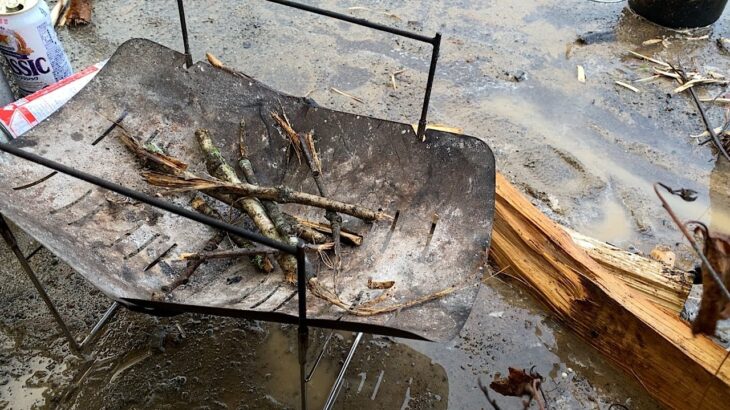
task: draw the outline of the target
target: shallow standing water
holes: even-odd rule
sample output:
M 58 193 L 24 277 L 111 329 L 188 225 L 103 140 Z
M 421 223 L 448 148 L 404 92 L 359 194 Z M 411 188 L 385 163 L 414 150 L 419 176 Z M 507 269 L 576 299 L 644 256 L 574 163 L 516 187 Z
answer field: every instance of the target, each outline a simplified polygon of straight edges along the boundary
M 712 150 L 689 136 L 702 132 L 701 121 L 686 95 L 672 94 L 673 84 L 664 80 L 639 84 L 640 94 L 613 85 L 615 80 L 628 81 L 650 76 L 650 65 L 625 56 L 628 48 L 694 69 L 728 74 L 728 56 L 716 48 L 715 37 L 730 37 L 727 13 L 713 29 L 709 40 L 689 40 L 708 31 L 687 35 L 659 29 L 624 10 L 625 3 L 603 4 L 586 0 L 513 2 L 506 0 L 438 2 L 325 1 L 313 4 L 429 35 L 440 30 L 444 40 L 430 113 L 430 121 L 463 127 L 466 133 L 485 139 L 495 152 L 498 168 L 553 218 L 588 235 L 646 253 L 657 244 L 668 244 L 683 256 L 688 250 L 654 197 L 650 186 L 656 180 L 697 190 L 701 198 L 690 205 L 675 203 L 683 217 L 707 220 L 718 231 L 729 227 L 727 166 L 715 164 Z M 170 319 L 157 319 L 124 312 L 111 325 L 94 350 L 95 361 L 86 363 L 70 356 L 46 310 L 4 247 L 0 292 L 0 408 L 146 408 L 207 406 L 211 408 L 297 407 L 295 330 L 278 326 L 188 315 Z M 519 285 L 496 277 L 485 282 L 462 336 L 445 345 L 367 338 L 355 357 L 337 406 L 373 408 L 487 408 L 487 404 L 475 381 L 480 376 L 487 380 L 510 367 L 534 368 L 546 377 L 545 388 L 551 408 L 606 408 L 615 401 L 636 409 L 657 407 L 636 381 L 618 371 L 562 327 Z M 207 6 L 190 2 L 186 8 L 195 61 L 208 50 L 230 65 L 286 93 L 310 96 L 323 106 L 403 122 L 417 121 L 430 50 L 419 44 L 262 2 L 219 1 Z M 109 57 L 119 43 L 131 37 L 146 37 L 181 50 L 175 3 L 133 1 L 125 2 L 95 2 L 94 23 L 86 28 L 61 29 L 59 34 L 77 69 Z M 76 332 L 88 329 L 110 303 L 44 249 L 31 261 Z M 310 387 L 313 407 L 322 402 L 353 335 L 340 333 Z M 641 46 L 644 40 L 667 36 L 671 46 Z M 364 99 L 363 104 L 329 91 L 332 86 Z M 504 408 L 520 407 L 517 399 L 496 397 Z M 587 83 L 581 84 L 575 78 L 578 63 L 586 69 Z M 710 110 L 712 120 L 720 126 L 723 110 Z M 389 74 L 402 70 L 395 90 Z M 582 34 L 590 44 L 574 43 Z M 711 88 L 707 95 L 714 96 L 723 89 Z M 23 247 L 28 252 L 36 247 L 28 241 Z

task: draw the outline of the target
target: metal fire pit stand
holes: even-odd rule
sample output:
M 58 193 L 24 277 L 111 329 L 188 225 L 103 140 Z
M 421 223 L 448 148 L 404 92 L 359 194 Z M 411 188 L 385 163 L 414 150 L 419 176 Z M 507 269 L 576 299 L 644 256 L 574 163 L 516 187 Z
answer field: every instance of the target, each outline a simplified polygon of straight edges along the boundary
M 226 232 L 295 256 L 297 261 L 298 321 L 298 355 L 300 371 L 300 388 L 301 408 L 306 409 L 306 382 L 310 380 L 326 350 L 330 337 L 325 343 L 308 375 L 306 373 L 306 358 L 308 346 L 308 331 L 306 289 L 308 277 L 306 271 L 304 243 L 300 242 L 297 246 L 281 243 L 241 228 L 197 213 L 78 170 L 69 167 L 5 143 L 0 143 L 0 150 L 52 169 L 56 172 L 74 177 L 132 199 Z M 417 130 L 417 138 L 422 139 L 426 130 L 429 104 L 441 42 L 441 36 L 438 32 L 433 38 L 342 14 L 286 0 L 266 0 L 266 1 L 362 26 L 429 44 L 433 47 L 423 104 Z M 4 218 L 0 213 L 0 234 L 16 257 L 53 316 L 69 343 L 70 349 L 76 354 L 80 354 L 94 341 L 96 337 L 117 311 L 121 305 L 116 301 L 112 304 L 81 343 L 77 342 L 30 266 L 28 260 L 36 251 L 27 256 L 21 251 L 13 234 Z M 363 336 L 363 332 L 358 332 L 326 401 L 324 408 L 331 409 L 337 399 L 346 371 Z M 177 0 L 185 58 L 187 69 L 193 65 L 188 36 L 183 0 Z M 165 313 L 150 308 L 146 313 L 157 314 Z M 0 127 L 10 141 L 12 137 L 4 128 Z M 110 132 L 117 124 L 110 126 L 106 133 Z

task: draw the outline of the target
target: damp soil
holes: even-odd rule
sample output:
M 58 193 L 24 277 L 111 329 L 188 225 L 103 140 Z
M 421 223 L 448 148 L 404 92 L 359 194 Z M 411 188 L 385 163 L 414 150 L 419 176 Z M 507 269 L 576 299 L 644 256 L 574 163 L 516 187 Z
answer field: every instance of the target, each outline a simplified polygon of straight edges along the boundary
M 730 36 L 729 12 L 713 27 L 686 33 L 664 30 L 632 14 L 623 3 L 606 4 L 585 0 L 518 2 L 507 0 L 465 0 L 445 2 L 321 0 L 313 4 L 425 34 L 441 31 L 444 38 L 431 106 L 430 121 L 464 128 L 464 132 L 487 141 L 495 152 L 498 168 L 552 218 L 585 234 L 646 254 L 657 244 L 667 245 L 677 252 L 683 268 L 693 265 L 689 252 L 650 189 L 655 180 L 698 191 L 699 199 L 691 205 L 673 201 L 683 218 L 704 220 L 718 231 L 730 231 L 729 170 L 709 145 L 699 146 L 693 135 L 704 131 L 699 115 L 687 95 L 673 93 L 674 84 L 665 80 L 637 83 L 639 94 L 615 85 L 651 76 L 651 65 L 625 56 L 628 48 L 691 69 L 729 74 L 730 57 L 714 40 Z M 121 311 L 85 358 L 73 357 L 46 309 L 6 248 L 1 248 L 0 263 L 0 409 L 33 408 L 296 408 L 299 401 L 295 329 L 278 325 L 194 315 L 159 318 Z M 479 376 L 486 381 L 510 367 L 533 368 L 545 377 L 545 392 L 552 409 L 605 408 L 616 402 L 636 410 L 658 408 L 636 380 L 624 374 L 561 326 L 520 284 L 498 276 L 484 282 L 471 315 L 459 337 L 449 343 L 435 344 L 366 336 L 347 373 L 336 408 L 488 408 L 476 384 Z M 263 2 L 231 2 L 189 3 L 186 10 L 194 60 L 201 60 L 208 50 L 228 64 L 284 92 L 308 96 L 325 107 L 404 122 L 418 121 L 430 51 L 427 46 Z M 58 30 L 76 70 L 109 57 L 118 45 L 130 38 L 146 36 L 174 49 L 181 49 L 175 2 L 95 2 L 92 26 Z M 44 248 L 30 261 L 76 335 L 90 329 L 111 302 Z M 337 332 L 310 385 L 310 405 L 321 406 L 354 336 Z M 329 331 L 313 331 L 310 352 L 312 360 Z M 496 397 L 502 408 L 522 408 L 519 399 Z M 720 127 L 725 112 L 718 106 L 709 111 L 711 121 Z M 714 97 L 726 91 L 719 86 L 701 89 L 701 96 Z M 20 233 L 23 249 L 30 253 L 38 245 Z M 672 44 L 643 46 L 642 41 L 664 37 Z M 586 68 L 586 84 L 576 80 L 576 65 Z M 332 86 L 363 99 L 362 103 L 331 91 Z M 394 88 L 389 75 L 400 70 Z

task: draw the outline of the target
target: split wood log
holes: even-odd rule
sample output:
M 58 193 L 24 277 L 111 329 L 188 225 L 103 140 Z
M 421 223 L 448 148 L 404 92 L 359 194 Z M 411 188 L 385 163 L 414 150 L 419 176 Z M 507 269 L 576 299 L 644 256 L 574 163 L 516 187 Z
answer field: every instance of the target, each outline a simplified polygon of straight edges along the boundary
M 654 304 L 644 293 L 630 287 L 605 269 L 584 251 L 575 245 L 568 234 L 531 204 L 525 197 L 499 173 L 496 178 L 496 192 L 495 217 L 491 251 L 494 259 L 500 267 L 508 267 L 507 273 L 524 283 L 555 315 L 559 320 L 630 375 L 635 376 L 648 392 L 666 407 L 677 409 L 697 408 L 710 409 L 725 409 L 730 401 L 730 361 L 726 361 L 729 352 L 703 335 L 693 336 L 690 328 L 675 312 Z
M 618 248 L 614 246 L 563 227 L 570 236 L 575 244 L 582 249 L 593 259 L 609 272 L 629 286 L 641 292 L 653 302 L 677 313 L 681 312 L 689 294 L 693 281 L 692 275 L 682 270 L 669 267 L 662 263 Z

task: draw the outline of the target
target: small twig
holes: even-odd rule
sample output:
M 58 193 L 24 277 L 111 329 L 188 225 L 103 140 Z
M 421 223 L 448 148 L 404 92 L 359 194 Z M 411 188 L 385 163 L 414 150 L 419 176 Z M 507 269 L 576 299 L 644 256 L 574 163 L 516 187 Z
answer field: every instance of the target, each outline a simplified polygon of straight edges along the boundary
M 358 97 L 340 90 L 336 88 L 332 87 L 331 86 L 331 90 L 334 92 L 352 99 L 360 103 L 364 103 L 364 100 Z
M 646 60 L 651 62 L 662 66 L 666 68 L 672 68 L 671 65 L 663 61 L 652 58 L 630 50 L 627 51 L 633 56 L 637 58 Z
M 616 84 L 628 89 L 636 93 L 639 93 L 640 91 L 639 89 L 628 84 L 620 81 L 615 81 Z
M 694 88 L 689 88 L 690 93 L 697 107 L 700 112 L 702 120 L 705 126 L 707 131 L 709 132 L 713 142 L 722 155 L 726 160 L 730 161 L 730 155 L 725 149 L 722 143 L 714 129 L 711 125 L 707 117 L 705 110 L 696 93 Z M 672 67 L 673 70 L 679 74 L 683 82 L 687 83 L 687 78 L 685 73 L 683 70 Z
M 282 118 L 278 113 L 272 112 L 271 116 L 288 137 L 290 142 L 293 147 L 300 165 L 301 163 L 301 154 L 302 156 L 300 136 L 294 131 L 289 122 L 288 119 Z
M 254 247 L 252 248 L 242 248 L 226 250 L 195 253 L 184 253 L 179 256 L 183 260 L 191 260 L 191 261 L 215 259 L 222 259 L 235 258 L 243 256 L 266 255 L 278 253 L 278 251 L 267 247 Z
M 310 290 L 313 295 L 347 311 L 354 316 L 367 317 L 390 313 L 413 307 L 435 300 L 442 298 L 458 290 L 464 289 L 466 286 L 458 287 L 454 285 L 433 293 L 405 302 L 382 307 L 371 307 L 365 308 L 361 307 L 353 309 L 336 295 L 331 291 L 327 289 L 318 282 L 317 277 L 309 280 L 309 286 Z
M 326 224 L 312 221 L 297 217 L 292 217 L 294 220 L 296 222 L 303 227 L 328 234 L 332 234 L 333 232 L 331 225 Z M 356 233 L 343 228 L 340 228 L 340 236 L 351 244 L 356 246 L 360 246 L 363 241 L 363 237 Z
M 290 239 L 295 236 L 294 231 L 290 223 L 285 219 L 283 214 L 280 209 L 278 204 L 272 201 L 262 200 L 261 202 L 266 212 L 282 238 L 286 239 L 293 243 L 295 239 Z M 238 164 L 248 182 L 253 185 L 259 185 L 259 182 L 251 162 L 248 158 L 248 150 L 245 143 L 245 123 L 242 119 L 239 124 L 239 148 L 240 158 Z
M 198 260 L 193 260 L 189 261 L 184 271 L 172 282 L 162 288 L 163 291 L 169 293 L 182 285 L 187 284 L 192 276 L 202 264 L 204 262 L 203 258 Z M 226 235 L 222 232 L 218 232 L 213 236 L 207 240 L 203 248 L 204 251 L 212 251 L 217 248 L 224 239 Z
M 216 210 L 200 195 L 196 195 L 191 201 L 191 205 L 193 209 L 202 214 L 215 219 L 224 220 L 221 214 Z M 258 268 L 262 273 L 270 273 L 275 269 L 268 257 L 252 257 L 250 260 L 252 264 Z M 252 248 L 255 246 L 251 241 L 236 235 L 225 234 L 224 237 L 226 237 L 236 246 L 240 248 Z M 216 248 L 210 249 L 203 248 L 203 251 L 212 251 Z M 240 199 L 233 202 L 240 204 Z
M 246 79 L 250 79 L 250 77 L 244 74 L 226 66 L 215 56 L 208 52 L 206 53 L 206 57 L 208 61 L 213 67 L 217 68 L 237 77 Z
M 485 396 L 487 400 L 492 406 L 494 410 L 501 410 L 496 401 L 496 400 L 491 399 L 489 395 L 488 388 L 484 386 L 481 380 L 481 378 L 478 378 L 478 387 L 481 389 Z
M 233 183 L 212 179 L 200 178 L 192 176 L 179 176 L 164 174 L 156 172 L 143 172 L 142 176 L 149 184 L 160 187 L 172 189 L 176 192 L 200 191 L 208 193 L 218 199 L 220 195 L 234 195 L 238 197 L 256 198 L 274 201 L 280 203 L 295 203 L 324 209 L 353 216 L 368 222 L 386 220 L 392 221 L 393 217 L 381 211 L 375 211 L 359 205 L 351 204 L 299 191 L 295 191 L 283 186 L 273 187 L 252 185 L 247 183 Z

